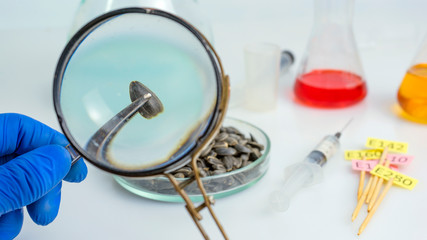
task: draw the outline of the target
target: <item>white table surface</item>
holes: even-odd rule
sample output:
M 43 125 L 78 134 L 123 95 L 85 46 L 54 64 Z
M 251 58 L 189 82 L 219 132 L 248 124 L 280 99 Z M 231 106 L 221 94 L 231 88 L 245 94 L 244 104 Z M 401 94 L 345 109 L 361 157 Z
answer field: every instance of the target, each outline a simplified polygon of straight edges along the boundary
M 414 162 L 402 171 L 406 174 L 418 179 L 419 183 L 413 191 L 404 190 L 396 187 L 392 188 L 365 231 L 358 239 L 427 239 L 425 228 L 427 193 L 427 126 L 407 121 L 399 117 L 393 110 L 396 104 L 396 94 L 401 80 L 419 45 L 425 30 L 427 1 L 412 1 L 387 0 L 374 1 L 362 0 L 355 3 L 354 29 L 368 85 L 368 95 L 364 101 L 354 106 L 342 109 L 330 110 L 308 108 L 294 102 L 292 92 L 292 78 L 282 78 L 277 109 L 269 112 L 259 113 L 244 110 L 234 98 L 228 114 L 248 121 L 262 128 L 271 138 L 272 144 L 270 168 L 265 176 L 254 186 L 240 193 L 218 200 L 214 208 L 231 239 L 354 239 L 365 214 L 361 213 L 355 222 L 351 222 L 351 214 L 356 204 L 355 195 L 358 182 L 358 174 L 352 171 L 349 162 L 343 159 L 343 150 L 363 148 L 367 136 L 409 142 L 409 154 L 416 156 Z M 89 172 L 87 179 L 81 184 L 63 183 L 61 210 L 53 223 L 45 227 L 35 225 L 26 213 L 23 229 L 17 239 L 201 239 L 201 236 L 184 208 L 183 204 L 159 202 L 142 198 L 124 190 L 108 174 L 88 164 Z M 52 79 L 57 60 L 66 42 L 67 32 L 79 2 L 46 0 L 36 1 L 1 1 L 0 14 L 0 112 L 19 112 L 37 119 L 59 130 L 52 102 Z M 262 41 L 275 43 L 296 53 L 297 63 L 292 69 L 294 73 L 303 54 L 312 24 L 312 0 L 292 1 L 201 0 L 201 5 L 211 18 L 215 39 L 215 45 L 232 80 L 232 95 L 239 96 L 238 86 L 244 78 L 243 47 L 245 43 Z M 274 213 L 268 207 L 268 195 L 280 185 L 283 168 L 302 159 L 325 134 L 334 133 L 351 117 L 356 118 L 343 135 L 341 151 L 324 167 L 325 179 L 321 184 L 303 190 L 296 195 L 287 213 Z M 205 210 L 203 223 L 213 239 L 222 239 Z

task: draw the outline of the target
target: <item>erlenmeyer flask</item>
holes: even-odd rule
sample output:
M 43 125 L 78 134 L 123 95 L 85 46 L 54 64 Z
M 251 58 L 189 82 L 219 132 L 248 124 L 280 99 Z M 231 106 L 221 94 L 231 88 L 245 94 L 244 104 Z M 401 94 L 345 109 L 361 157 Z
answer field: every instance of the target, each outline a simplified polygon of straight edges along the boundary
M 344 107 L 355 103 L 363 99 L 366 95 L 366 85 L 363 72 L 354 38 L 352 26 L 352 16 L 354 0 L 315 0 L 315 10 L 314 25 L 309 43 L 306 52 L 299 69 L 294 87 L 294 92 L 299 101 L 310 106 L 323 107 Z
M 417 54 L 401 83 L 398 93 L 397 97 L 400 105 L 406 113 L 417 120 L 427 121 L 427 35 L 426 35 L 420 49 Z
M 198 0 L 81 0 L 81 1 L 74 19 L 70 34 L 71 36 L 79 29 L 88 22 L 101 14 L 122 8 L 133 7 L 153 8 L 165 11 L 176 15 L 184 19 L 194 26 L 205 35 L 212 44 L 213 36 L 209 21 L 203 13 L 199 5 Z

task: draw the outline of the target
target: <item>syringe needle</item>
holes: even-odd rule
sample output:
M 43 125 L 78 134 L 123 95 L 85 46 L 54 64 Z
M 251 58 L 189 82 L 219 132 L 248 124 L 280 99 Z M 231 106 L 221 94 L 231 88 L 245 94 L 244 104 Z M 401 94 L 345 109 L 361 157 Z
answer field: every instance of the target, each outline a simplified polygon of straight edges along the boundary
M 342 129 L 341 132 L 343 132 L 350 124 L 352 122 L 354 118 L 351 118 Z
M 335 137 L 340 138 L 340 137 L 342 133 L 348 126 L 353 120 L 353 118 L 351 118 L 344 126 L 341 130 L 342 131 L 340 131 L 335 134 Z

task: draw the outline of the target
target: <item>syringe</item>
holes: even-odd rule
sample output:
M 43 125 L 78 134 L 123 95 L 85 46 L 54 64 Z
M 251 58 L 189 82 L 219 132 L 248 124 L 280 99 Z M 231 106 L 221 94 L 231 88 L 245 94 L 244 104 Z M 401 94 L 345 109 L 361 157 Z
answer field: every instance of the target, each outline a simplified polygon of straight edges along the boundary
M 285 181 L 281 188 L 271 194 L 270 201 L 272 208 L 280 212 L 286 211 L 289 207 L 291 197 L 302 188 L 315 184 L 321 181 L 322 176 L 322 167 L 334 154 L 339 147 L 339 139 L 343 130 L 347 127 L 352 120 L 352 118 L 344 127 L 342 130 L 333 135 L 326 135 L 315 148 L 303 161 L 287 167 L 284 172 Z

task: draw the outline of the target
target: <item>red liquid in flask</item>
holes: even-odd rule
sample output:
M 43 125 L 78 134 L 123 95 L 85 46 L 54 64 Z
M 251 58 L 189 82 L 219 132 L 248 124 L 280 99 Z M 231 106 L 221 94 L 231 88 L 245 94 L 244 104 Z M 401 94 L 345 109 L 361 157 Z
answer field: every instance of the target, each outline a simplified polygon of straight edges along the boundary
M 367 91 L 365 82 L 362 77 L 353 73 L 339 70 L 314 70 L 310 72 L 300 76 L 296 81 L 294 88 L 294 91 L 298 99 L 305 104 L 320 107 L 343 107 L 351 105 L 363 99 L 366 95 Z

